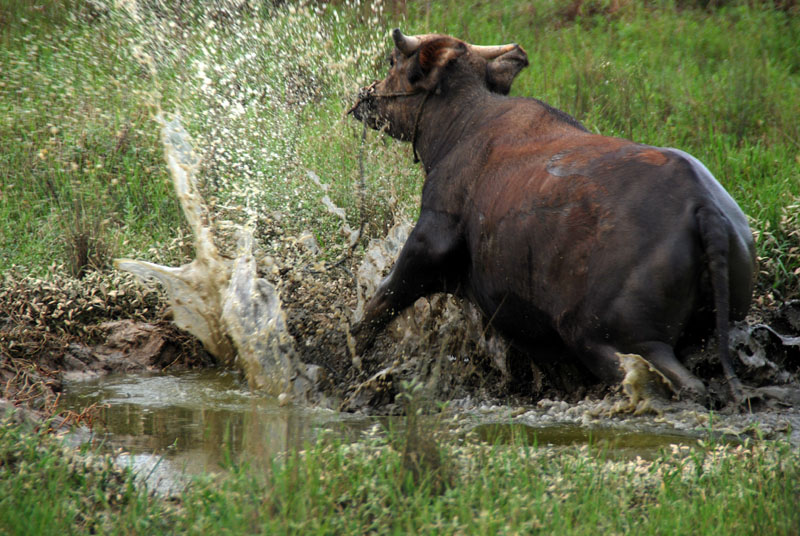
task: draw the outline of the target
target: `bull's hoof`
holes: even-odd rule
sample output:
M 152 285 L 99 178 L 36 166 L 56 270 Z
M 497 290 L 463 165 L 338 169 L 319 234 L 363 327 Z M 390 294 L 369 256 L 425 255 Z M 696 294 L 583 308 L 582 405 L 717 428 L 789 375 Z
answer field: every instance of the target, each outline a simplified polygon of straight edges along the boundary
M 692 402 L 707 408 L 712 407 L 712 400 L 707 389 L 703 386 L 702 390 L 692 387 L 684 386 L 675 393 L 678 400 Z
M 711 397 L 704 383 L 700 380 L 696 378 L 688 378 L 679 385 L 681 386 L 674 390 L 676 396 L 678 400 L 693 402 L 707 408 L 712 406 L 712 402 Z

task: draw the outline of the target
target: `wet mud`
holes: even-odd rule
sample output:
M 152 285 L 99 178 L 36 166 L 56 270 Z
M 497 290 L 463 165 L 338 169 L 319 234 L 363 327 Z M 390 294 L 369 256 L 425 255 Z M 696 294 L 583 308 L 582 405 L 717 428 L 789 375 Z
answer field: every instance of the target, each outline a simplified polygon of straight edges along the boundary
M 18 275 L 12 271 L 5 274 L 0 282 L 0 396 L 8 407 L 25 408 L 29 416 L 49 417 L 54 413 L 65 380 L 93 378 L 116 372 L 179 370 L 208 367 L 215 363 L 215 359 L 205 351 L 197 339 L 175 327 L 160 292 L 144 289 L 132 277 L 116 273 L 90 272 L 82 279 L 75 279 L 56 269 L 43 278 Z

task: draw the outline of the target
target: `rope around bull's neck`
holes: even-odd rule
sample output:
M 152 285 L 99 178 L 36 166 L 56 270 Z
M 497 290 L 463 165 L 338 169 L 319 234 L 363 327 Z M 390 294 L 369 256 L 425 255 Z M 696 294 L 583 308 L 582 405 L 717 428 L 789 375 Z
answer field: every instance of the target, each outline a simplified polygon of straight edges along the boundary
M 415 118 L 412 135 L 412 141 L 411 139 L 414 164 L 419 163 L 420 161 L 417 151 L 416 146 L 418 127 L 419 122 L 421 117 L 424 106 L 430 94 L 430 91 L 426 91 L 418 109 Z
M 431 93 L 430 90 L 419 90 L 407 92 L 379 93 L 372 93 L 368 95 L 371 98 L 389 98 L 406 97 L 418 95 L 422 93 L 425 93 L 416 113 L 413 127 L 411 140 L 412 146 L 413 160 L 415 164 L 420 162 L 420 159 L 418 155 L 416 145 L 419 121 L 420 121 L 424 106 Z

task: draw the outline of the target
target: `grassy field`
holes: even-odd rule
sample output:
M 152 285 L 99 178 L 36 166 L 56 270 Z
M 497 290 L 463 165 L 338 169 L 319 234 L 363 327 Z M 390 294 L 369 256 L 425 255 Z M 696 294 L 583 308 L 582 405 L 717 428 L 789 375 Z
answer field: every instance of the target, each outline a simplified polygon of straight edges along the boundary
M 411 434 L 373 434 L 352 445 L 324 440 L 304 451 L 274 460 L 270 469 L 261 474 L 244 465 L 230 464 L 221 474 L 199 478 L 177 497 L 165 498 L 151 494 L 127 471 L 116 468 L 110 458 L 90 452 L 80 456 L 50 437 L 3 420 L 0 427 L 0 526 L 5 534 L 435 534 L 795 534 L 800 518 L 796 505 L 800 490 L 800 451 L 782 443 L 734 446 L 709 443 L 663 450 L 653 459 L 613 459 L 598 445 L 556 449 L 527 444 L 520 438 L 507 444 L 490 445 L 471 441 L 423 441 Z
M 16 265 L 21 273 L 42 273 L 53 263 L 78 276 L 93 268 L 107 269 L 112 257 L 131 256 L 168 263 L 188 259 L 192 248 L 163 163 L 154 114 L 161 110 L 181 116 L 204 159 L 205 192 L 222 231 L 251 218 L 266 237 L 274 215 L 290 233 L 310 230 L 331 256 L 342 243 L 337 220 L 318 202 L 323 192 L 308 177 L 311 170 L 330 186 L 331 197 L 355 221 L 366 220 L 369 235 L 380 234 L 397 214 L 415 217 L 422 176 L 411 162 L 409 147 L 371 133 L 362 147 L 360 124 L 343 116 L 358 88 L 381 75 L 389 48 L 388 29 L 398 24 L 408 33 L 444 31 L 476 43 L 518 42 L 527 50 L 532 64 L 519 77 L 512 93 L 537 97 L 576 116 L 591 130 L 651 144 L 681 148 L 701 158 L 752 218 L 762 262 L 761 289 L 796 294 L 800 255 L 798 200 L 800 193 L 800 69 L 798 8 L 772 9 L 767 2 L 726 2 L 724 7 L 705 9 L 691 2 L 583 1 L 566 5 L 561 2 L 480 2 L 467 8 L 456 2 L 361 3 L 356 0 L 309 7 L 295 6 L 224 9 L 225 3 L 200 3 L 193 9 L 132 2 L 109 2 L 110 10 L 93 3 L 62 0 L 23 2 L 1 0 L 0 11 L 0 272 Z M 366 193 L 358 194 L 363 160 Z

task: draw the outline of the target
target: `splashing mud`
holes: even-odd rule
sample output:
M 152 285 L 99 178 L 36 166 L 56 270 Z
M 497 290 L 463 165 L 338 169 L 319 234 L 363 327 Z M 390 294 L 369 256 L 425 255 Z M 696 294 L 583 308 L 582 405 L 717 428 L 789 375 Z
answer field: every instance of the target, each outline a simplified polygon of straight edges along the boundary
M 221 323 L 222 296 L 220 291 L 226 287 L 230 276 L 229 263 L 220 257 L 207 226 L 208 211 L 196 188 L 195 175 L 199 160 L 192 147 L 187 134 L 177 120 L 166 122 L 161 115 L 157 117 L 162 126 L 162 139 L 165 150 L 165 156 L 172 176 L 176 194 L 193 234 L 198 259 L 177 269 L 140 261 L 120 259 L 115 263 L 118 268 L 133 273 L 145 280 L 154 279 L 164 286 L 169 296 L 175 323 L 201 340 L 208 351 L 220 359 L 224 364 L 231 364 L 235 357 L 235 349 L 225 335 L 225 331 Z
M 165 154 L 181 206 L 193 232 L 197 258 L 184 266 L 173 268 L 142 261 L 119 259 L 115 263 L 119 269 L 133 273 L 145 281 L 157 280 L 166 290 L 176 324 L 201 340 L 207 350 L 227 365 L 237 364 L 244 372 L 251 387 L 282 397 L 293 396 L 307 402 L 319 377 L 319 368 L 307 366 L 298 360 L 293 340 L 287 329 L 285 319 L 275 287 L 265 279 L 257 277 L 253 252 L 253 236 L 248 228 L 241 229 L 237 254 L 235 261 L 222 258 L 214 242 L 208 223 L 208 210 L 196 186 L 196 172 L 199 162 L 188 135 L 176 118 L 169 122 L 159 115 Z
M 385 238 L 372 240 L 367 248 L 357 272 L 357 303 L 353 318 L 356 323 L 363 318 L 365 302 L 374 294 L 384 276 L 393 264 L 412 229 L 411 222 L 401 221 L 391 228 Z

